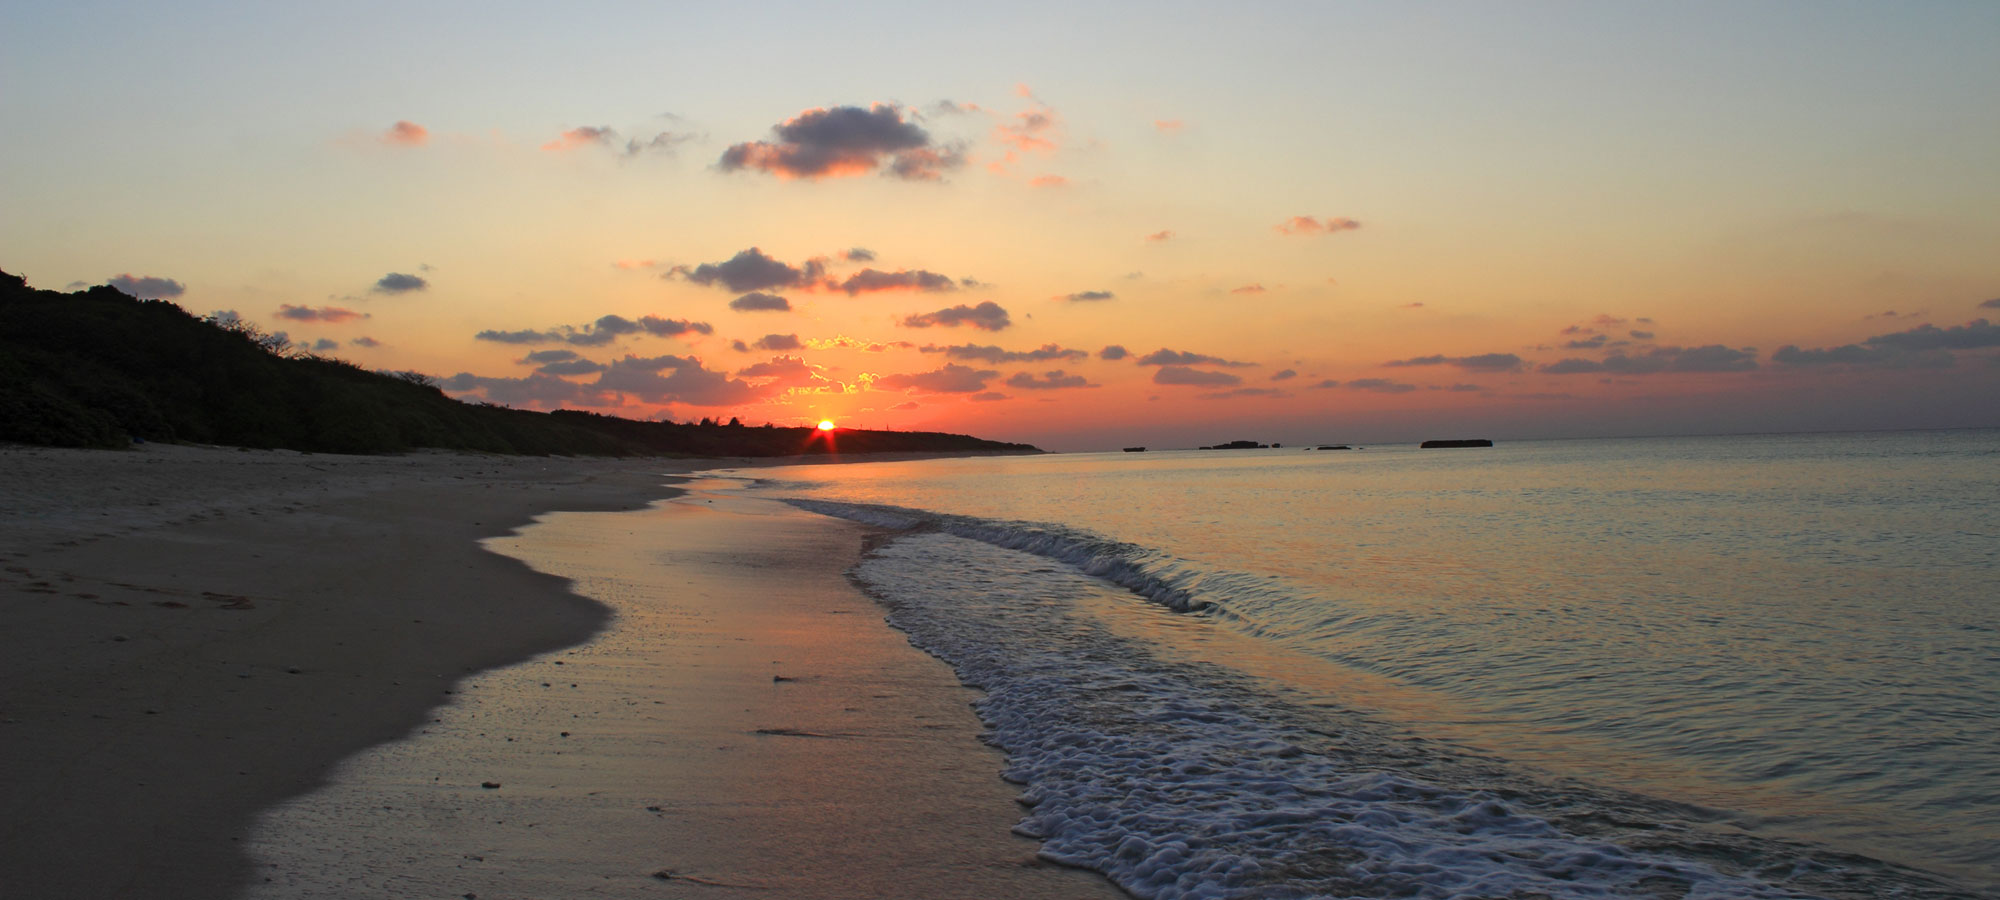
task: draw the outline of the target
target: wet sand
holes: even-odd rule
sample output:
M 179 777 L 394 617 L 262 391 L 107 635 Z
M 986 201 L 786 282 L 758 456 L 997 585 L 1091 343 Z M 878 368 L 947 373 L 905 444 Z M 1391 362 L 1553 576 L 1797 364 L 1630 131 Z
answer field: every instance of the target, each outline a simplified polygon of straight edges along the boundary
M 117 452 L 0 447 L 0 881 L 9 897 L 159 897 L 348 895 L 381 871 L 334 864 L 331 881 L 281 871 L 246 847 L 284 844 L 273 829 L 256 830 L 259 814 L 332 783 L 340 762 L 375 747 L 418 747 L 411 729 L 474 717 L 487 731 L 530 728 L 466 682 L 540 672 L 612 621 L 606 606 L 570 591 L 566 580 L 480 547 L 479 539 L 506 534 L 550 510 L 629 510 L 671 494 L 660 474 L 689 468 L 687 462 L 529 459 L 442 454 L 354 457 L 156 446 Z M 996 789 L 991 759 L 959 769 L 935 762 L 932 745 L 803 735 L 836 725 L 809 716 L 736 718 L 738 682 L 719 682 L 689 664 L 672 691 L 682 740 L 629 745 L 608 755 L 566 748 L 526 769 L 472 772 L 478 757 L 462 757 L 451 774 L 504 783 L 474 796 L 518 798 L 537 780 L 557 786 L 541 805 L 556 812 L 593 808 L 586 798 L 560 792 L 630 765 L 675 772 L 688 793 L 652 789 L 655 847 L 688 847 L 688 853 L 614 854 L 659 889 L 705 888 L 703 872 L 768 877 L 734 860 L 763 856 L 787 863 L 770 886 L 849 883 L 838 860 L 812 856 L 814 821 L 769 776 L 788 767 L 811 777 L 832 746 L 867 747 L 857 757 L 902 760 L 904 776 L 950 797 Z M 746 673 L 774 648 L 823 640 L 816 618 L 850 619 L 890 646 L 902 643 L 865 604 L 842 613 L 803 611 L 737 547 L 718 545 L 679 560 L 664 582 L 693 617 L 725 581 L 738 585 L 729 604 L 769 603 L 767 615 L 731 618 L 682 650 L 684 659 L 719 647 L 752 653 L 729 664 Z M 480 815 L 425 819 L 429 845 L 357 814 L 325 820 L 313 843 L 390 849 L 389 875 L 463 846 Z M 903 691 L 960 717 L 938 733 L 939 745 L 967 746 L 975 728 L 950 673 L 918 653 Z M 529 843 L 549 850 L 520 856 L 483 896 L 528 896 L 512 887 L 569 864 L 591 843 Z M 852 591 L 839 576 L 859 539 L 845 531 L 839 546 L 816 543 L 814 584 Z M 1032 847 L 1002 835 L 964 833 L 1024 873 Z M 636 703 L 625 708 L 589 707 L 600 731 L 623 732 L 642 719 Z M 863 687 L 862 680 L 772 682 L 766 673 L 761 689 Z M 1110 890 L 1073 872 L 1064 891 Z M 845 815 L 849 800 L 831 798 L 816 816 Z M 800 520 L 801 537 L 844 526 Z M 396 776 L 414 782 L 449 774 L 411 769 Z M 887 840 L 945 832 L 933 822 Z M 583 718 L 585 707 L 563 703 L 551 714 Z M 856 705 L 824 692 L 816 709 Z M 831 820 L 866 833 L 873 820 Z M 692 878 L 653 878 L 677 866 Z

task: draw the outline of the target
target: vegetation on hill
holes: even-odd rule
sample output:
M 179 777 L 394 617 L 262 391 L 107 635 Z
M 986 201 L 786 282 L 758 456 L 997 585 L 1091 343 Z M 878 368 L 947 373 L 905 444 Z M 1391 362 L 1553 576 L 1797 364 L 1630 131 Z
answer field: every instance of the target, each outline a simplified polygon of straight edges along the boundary
M 135 439 L 348 453 L 378 453 L 435 448 L 516 454 L 734 456 L 885 452 L 1034 452 L 1034 447 L 944 433 L 838 430 L 831 442 L 811 429 L 639 421 L 578 411 L 536 412 L 453 400 L 422 376 L 370 371 L 337 359 L 287 351 L 284 342 L 239 323 L 199 318 L 168 302 L 138 300 L 106 285 L 70 294 L 29 288 L 21 277 L 0 272 L 0 441 L 62 446 L 126 447 Z

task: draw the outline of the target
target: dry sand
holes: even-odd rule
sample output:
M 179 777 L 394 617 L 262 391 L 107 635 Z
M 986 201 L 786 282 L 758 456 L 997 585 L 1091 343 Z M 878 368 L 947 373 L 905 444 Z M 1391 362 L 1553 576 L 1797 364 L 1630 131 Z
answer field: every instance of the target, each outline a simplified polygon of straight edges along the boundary
M 570 592 L 566 580 L 478 546 L 551 510 L 632 510 L 671 493 L 660 474 L 688 468 L 687 462 L 525 459 L 444 454 L 355 457 L 151 445 L 119 452 L 0 447 L 0 894 L 25 897 L 225 897 L 256 884 L 263 895 L 382 895 L 400 869 L 421 870 L 468 843 L 498 845 L 518 881 L 487 871 L 485 897 L 526 895 L 506 888 L 616 860 L 618 878 L 644 877 L 665 896 L 705 886 L 701 871 L 752 880 L 778 894 L 814 895 L 811 884 L 849 884 L 838 854 L 891 845 L 912 865 L 947 855 L 918 895 L 882 886 L 852 896 L 1115 896 L 1088 877 L 1024 865 L 1033 847 L 991 830 L 1013 820 L 991 751 L 972 743 L 976 728 L 948 671 L 905 645 L 839 575 L 859 549 L 853 529 L 793 514 L 781 531 L 809 551 L 782 565 L 739 542 L 766 532 L 691 525 L 678 532 L 687 545 L 643 589 L 676 588 L 679 644 L 649 655 L 655 685 L 603 671 L 598 699 L 537 708 L 504 690 L 455 695 L 475 672 L 481 685 L 529 674 L 537 690 L 562 649 L 590 640 L 611 618 L 606 606 Z M 550 843 L 533 834 L 498 839 L 471 806 L 401 834 L 355 812 L 312 819 L 313 837 L 288 842 L 280 827 L 315 797 L 348 789 L 370 756 L 428 746 L 429 734 L 398 741 L 432 720 L 447 738 L 507 727 L 566 747 L 512 759 L 490 776 L 465 755 L 449 770 L 391 769 L 394 780 L 511 779 L 516 789 L 453 788 L 520 803 L 536 781 L 543 810 L 586 818 L 605 806 L 565 787 L 618 784 L 635 765 L 671 774 L 647 783 L 649 844 L 590 849 L 595 840 Z M 944 812 L 888 822 L 896 804 L 867 802 L 871 789 L 913 783 Z M 770 670 L 768 655 L 804 666 L 800 682 L 760 682 L 771 704 L 747 704 L 749 672 Z M 385 864 L 342 856 L 318 879 L 285 846 L 329 853 L 395 851 Z M 593 737 L 550 738 L 534 716 L 588 714 Z M 889 774 L 845 792 L 805 789 L 866 764 Z M 969 868 L 996 874 L 995 889 L 939 890 Z M 848 707 L 872 709 L 866 723 L 822 720 Z M 773 732 L 830 729 L 853 734 L 821 739 Z M 575 653 L 624 653 L 603 637 Z M 691 522 L 709 511 L 682 504 L 669 514 Z M 270 852 L 262 862 L 245 848 L 255 839 Z M 863 838 L 843 844 L 826 836 L 844 830 Z M 640 744 L 604 735 L 649 732 Z M 694 878 L 651 879 L 672 867 Z

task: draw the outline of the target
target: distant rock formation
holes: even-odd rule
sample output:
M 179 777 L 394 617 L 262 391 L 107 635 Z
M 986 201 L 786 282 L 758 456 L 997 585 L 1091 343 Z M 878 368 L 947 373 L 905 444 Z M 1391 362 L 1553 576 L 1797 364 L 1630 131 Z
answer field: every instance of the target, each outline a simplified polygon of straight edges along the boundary
M 1237 440 L 1221 444 L 1201 447 L 1202 450 L 1226 450 L 1249 449 L 1267 449 L 1271 446 L 1248 440 Z
M 1129 453 L 1146 452 L 1147 448 L 1143 446 L 1137 446 L 1133 447 L 1129 447 L 1123 448 L 1123 451 Z
M 1489 439 L 1450 439 L 1448 440 L 1430 440 L 1420 443 L 1420 449 L 1470 448 L 1493 447 L 1493 442 Z

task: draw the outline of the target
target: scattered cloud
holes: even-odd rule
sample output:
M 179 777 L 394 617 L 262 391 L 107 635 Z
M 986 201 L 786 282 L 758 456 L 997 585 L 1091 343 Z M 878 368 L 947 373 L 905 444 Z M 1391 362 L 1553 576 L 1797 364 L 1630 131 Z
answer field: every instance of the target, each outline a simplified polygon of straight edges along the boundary
M 739 376 L 749 378 L 771 378 L 770 384 L 794 387 L 807 387 L 827 384 L 828 380 L 821 369 L 796 356 L 782 355 L 761 363 L 754 364 L 738 371 Z
M 545 363 L 535 370 L 540 373 L 559 376 L 568 376 L 592 374 L 606 370 L 608 366 L 586 359 L 575 359 Z
M 1448 357 L 1440 354 L 1386 362 L 1381 365 L 1388 367 L 1412 367 L 1448 364 L 1466 370 L 1490 372 L 1506 372 L 1522 370 L 1526 362 L 1514 353 L 1489 353 L 1462 357 Z
M 767 334 L 751 345 L 757 349 L 769 351 L 784 351 L 800 349 L 803 345 L 801 341 L 796 334 Z
M 461 372 L 439 382 L 442 389 L 455 394 L 474 394 L 487 401 L 504 405 L 551 408 L 569 405 L 596 405 L 604 399 L 602 393 L 593 387 L 585 386 L 551 375 L 536 373 L 521 378 L 483 377 Z
M 1655 333 L 1651 331 L 1632 330 L 1628 332 L 1630 338 L 1637 340 L 1651 340 L 1655 337 Z
M 1333 379 L 1326 379 L 1309 386 L 1312 389 L 1327 389 L 1340 387 L 1341 381 Z
M 1417 390 L 1416 385 L 1398 382 L 1389 379 L 1373 378 L 1351 380 L 1345 384 L 1347 388 L 1353 390 L 1364 390 L 1385 393 L 1405 393 Z
M 1171 230 L 1162 230 L 1145 236 L 1145 241 L 1155 243 L 1162 243 L 1170 240 L 1175 237 L 1175 232 Z
M 904 317 L 899 323 L 906 327 L 921 328 L 937 326 L 944 327 L 954 327 L 965 325 L 982 330 L 995 331 L 1001 330 L 1012 324 L 1006 309 L 991 301 L 986 301 L 971 307 L 962 304 L 929 313 Z
M 1152 380 L 1155 384 L 1170 385 L 1214 386 L 1235 386 L 1241 384 L 1241 377 L 1228 373 L 1194 369 L 1177 365 L 1165 365 L 1156 371 Z
M 340 346 L 339 342 L 335 340 L 324 338 L 320 338 L 312 343 L 308 349 L 317 353 L 329 352 L 336 349 Z
M 1339 217 L 1331 217 L 1320 219 L 1310 216 L 1295 216 L 1273 227 L 1275 231 L 1287 235 L 1313 235 L 1330 234 L 1362 228 L 1362 223 L 1351 218 Z
M 381 342 L 369 336 L 360 336 L 350 340 L 351 345 L 367 348 L 373 348 L 381 346 Z
M 1598 334 L 1588 338 L 1569 341 L 1565 343 L 1565 349 L 1599 349 L 1609 340 L 1605 334 Z
M 1270 377 L 1270 381 L 1280 381 L 1292 379 L 1298 375 L 1295 369 L 1287 368 L 1274 373 Z
M 893 411 L 905 411 L 919 408 L 922 405 L 913 400 L 899 403 L 887 408 Z
M 993 345 L 975 345 L 971 344 L 947 346 L 928 345 L 918 348 L 922 353 L 944 353 L 948 358 L 970 360 L 995 364 L 1026 361 L 1081 360 L 1088 358 L 1089 354 L 1085 351 L 1064 348 L 1052 342 L 1032 351 L 1009 351 Z
M 429 285 L 427 280 L 419 276 L 402 273 L 391 272 L 379 278 L 372 288 L 372 292 L 393 295 L 425 290 Z
M 1010 395 L 993 391 L 987 391 L 971 395 L 967 399 L 974 402 L 989 402 L 1002 401 L 1011 399 Z
M 613 267 L 622 270 L 633 270 L 654 268 L 660 264 L 657 260 L 650 259 L 642 260 L 617 260 L 612 263 Z
M 563 132 L 558 138 L 542 145 L 541 149 L 546 152 L 563 152 L 589 146 L 610 146 L 616 139 L 616 132 L 608 127 L 582 126 Z
M 852 262 L 866 262 L 873 261 L 877 258 L 877 254 L 865 248 L 855 247 L 842 252 L 842 257 L 846 260 Z
M 1005 383 L 1009 386 L 1020 389 L 1035 390 L 1070 389 L 1075 388 L 1090 388 L 1099 386 L 1088 382 L 1084 376 L 1067 374 L 1065 370 L 1045 371 L 1039 378 L 1030 372 L 1020 372 L 1008 378 Z
M 704 407 L 732 406 L 761 400 L 779 389 L 774 386 L 759 386 L 731 378 L 725 373 L 706 370 L 698 358 L 667 355 L 649 358 L 627 356 L 612 363 L 591 386 L 600 391 L 635 397 L 644 402 L 657 404 L 676 403 Z M 658 374 L 670 370 L 670 376 Z
M 754 291 L 735 298 L 728 304 L 731 309 L 739 311 L 790 311 L 792 307 L 786 297 Z
M 498 330 L 483 330 L 474 335 L 475 340 L 507 344 L 529 345 L 559 341 L 561 337 L 560 333 L 531 330 L 502 331 Z
M 579 354 L 572 350 L 566 349 L 552 349 L 550 350 L 532 351 L 527 354 L 518 362 L 522 364 L 537 365 L 575 360 L 582 358 Z
M 1174 134 L 1180 132 L 1184 127 L 1183 121 L 1178 119 L 1159 119 L 1153 121 L 1153 127 L 1159 132 L 1165 134 Z
M 904 341 L 878 342 L 866 341 L 842 335 L 838 335 L 830 338 L 813 338 L 806 341 L 806 346 L 816 350 L 839 349 L 854 349 L 866 352 L 884 352 L 890 349 L 909 349 L 916 346 L 910 342 Z
M 1927 324 L 1907 331 L 1870 337 L 1864 343 L 1873 346 L 1912 351 L 1939 349 L 1973 349 L 2000 346 L 2000 328 L 1981 317 L 1961 326 L 1953 326 L 1943 329 Z
M 186 292 L 186 285 L 174 279 L 154 276 L 134 276 L 128 273 L 122 273 L 107 280 L 107 284 L 127 294 L 140 299 L 163 299 L 181 296 Z
M 924 393 L 962 393 L 969 394 L 985 390 L 987 380 L 999 376 L 995 370 L 977 369 L 949 362 L 942 367 L 928 372 L 884 375 L 874 381 L 875 386 L 895 390 L 906 390 Z
M 965 162 L 961 148 L 934 145 L 929 134 L 912 120 L 905 120 L 901 106 L 877 103 L 865 109 L 857 106 L 811 109 L 773 127 L 773 140 L 739 143 L 728 147 L 717 164 L 722 171 L 756 170 L 788 179 L 816 179 L 857 176 L 886 167 L 886 174 L 907 180 L 936 180 Z
M 424 126 L 405 120 L 398 120 L 381 134 L 381 142 L 394 146 L 414 147 L 422 146 L 428 142 L 429 132 Z
M 357 319 L 370 318 L 367 314 L 348 309 L 330 306 L 317 308 L 287 304 L 282 304 L 274 315 L 279 318 L 305 322 L 316 322 L 337 323 Z
M 760 248 L 753 246 L 720 263 L 703 263 L 690 270 L 685 267 L 677 267 L 668 273 L 669 277 L 679 275 L 694 283 L 706 286 L 720 285 L 739 294 L 776 288 L 809 286 L 823 274 L 823 267 L 816 261 L 809 261 L 802 267 L 793 267 L 763 253 Z
M 1244 397 L 1286 397 L 1291 395 L 1287 392 L 1279 389 L 1259 387 L 1240 387 L 1232 390 L 1200 394 L 1197 399 L 1212 400 L 1230 399 Z
M 1231 289 L 1229 293 L 1233 295 L 1256 295 L 1266 293 L 1268 289 L 1264 287 L 1261 283 L 1253 283 Z
M 1994 298 L 1982 302 L 1978 304 L 1978 308 L 2000 308 L 2000 298 Z
M 1029 186 L 1041 188 L 1063 188 L 1069 186 L 1070 182 L 1065 176 L 1046 174 L 1031 178 L 1028 182 Z
M 993 136 L 996 141 L 1019 153 L 1051 153 L 1057 148 L 1056 133 L 1059 122 L 1055 111 L 1027 93 L 1020 94 L 1036 103 L 1035 108 L 1018 113 L 1010 120 L 996 125 Z
M 1070 302 L 1087 302 L 1104 301 L 1114 299 L 1115 295 L 1112 291 L 1096 290 L 1089 290 L 1068 294 L 1061 298 Z
M 1772 362 L 1788 366 L 1845 365 L 1860 366 L 1879 366 L 1887 368 L 1950 368 L 1956 364 L 1956 359 L 1949 351 L 1938 349 L 1915 351 L 1893 348 L 1851 344 L 1832 348 L 1802 349 L 1793 345 L 1781 347 L 1771 355 Z
M 1409 309 L 1415 309 L 1424 308 L 1425 304 L 1420 301 L 1402 304 L 1400 308 Z
M 1125 359 L 1129 354 L 1128 350 L 1120 345 L 1108 345 L 1098 352 L 1098 358 L 1109 361 L 1115 361 Z
M 1134 360 L 1139 365 L 1172 366 L 1212 365 L 1228 367 L 1253 367 L 1254 363 L 1239 362 L 1199 353 L 1162 348 Z
M 851 296 L 867 293 L 894 291 L 937 292 L 946 292 L 958 290 L 958 283 L 948 276 L 919 269 L 888 272 L 867 267 L 841 282 L 837 287 Z
M 1456 383 L 1449 386 L 1447 390 L 1453 392 L 1476 392 L 1484 390 L 1480 385 L 1467 383 Z
M 1720 344 L 1691 348 L 1667 347 L 1657 348 L 1635 355 L 1616 352 L 1600 361 L 1577 358 L 1569 358 L 1540 366 L 1538 372 L 1557 375 L 1578 374 L 1644 375 L 1665 372 L 1735 372 L 1755 369 L 1757 365 L 1754 350 L 1728 348 Z

